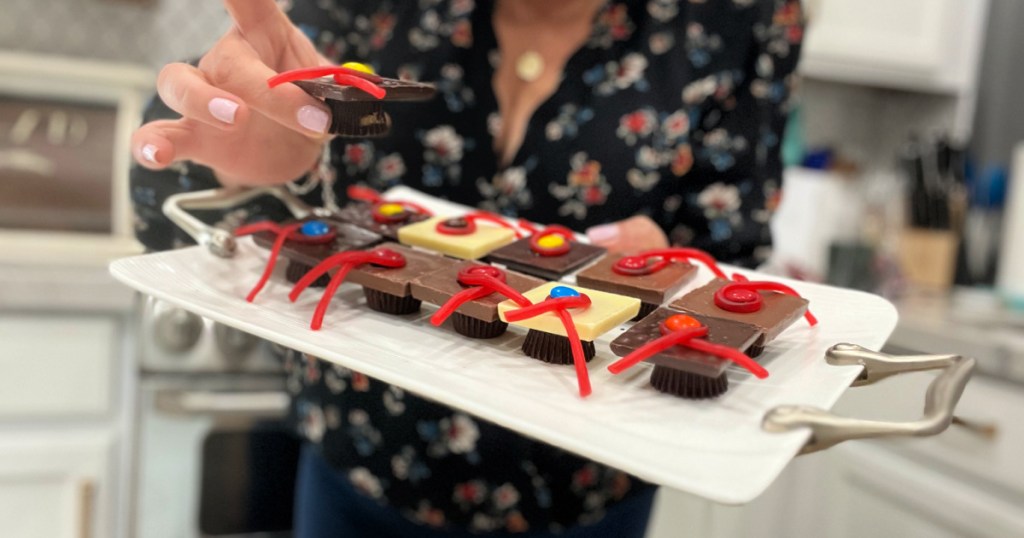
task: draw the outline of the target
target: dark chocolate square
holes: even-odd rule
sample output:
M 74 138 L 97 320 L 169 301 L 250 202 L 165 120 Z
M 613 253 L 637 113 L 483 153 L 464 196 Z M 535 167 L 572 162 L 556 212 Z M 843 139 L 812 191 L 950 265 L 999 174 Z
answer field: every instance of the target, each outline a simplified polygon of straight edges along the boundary
M 578 285 L 598 290 L 637 298 L 646 303 L 658 305 L 662 304 L 695 277 L 698 271 L 696 267 L 687 263 L 673 261 L 660 270 L 651 274 L 634 276 L 618 274 L 612 268 L 624 255 L 609 255 L 577 274 L 576 279 Z
M 458 274 L 463 268 L 481 265 L 485 265 L 472 261 L 463 261 L 422 276 L 411 283 L 413 297 L 428 303 L 441 306 L 453 296 L 467 288 L 458 282 Z M 507 299 L 502 295 L 495 292 L 483 298 L 465 303 L 458 308 L 456 312 L 487 322 L 492 322 L 498 320 L 497 305 Z M 542 285 L 545 281 L 511 271 L 506 271 L 506 283 L 516 291 L 525 292 Z
M 505 265 L 510 269 L 549 280 L 556 280 L 596 259 L 606 252 L 604 248 L 572 241 L 570 251 L 560 256 L 543 256 L 534 252 L 530 247 L 530 238 L 524 238 L 493 251 L 487 256 L 488 261 Z
M 760 291 L 764 301 L 762 308 L 758 312 L 746 313 L 731 312 L 718 307 L 714 301 L 715 292 L 731 282 L 723 279 L 714 279 L 706 285 L 690 292 L 670 304 L 672 308 L 706 316 L 737 321 L 753 325 L 765 332 L 761 346 L 774 339 L 783 331 L 804 315 L 808 307 L 808 301 L 802 298 L 782 293 L 770 291 Z
M 683 346 L 674 347 L 649 357 L 646 361 L 654 364 L 713 378 L 720 376 L 732 362 L 727 360 Z M 712 343 L 728 346 L 745 353 L 761 337 L 762 331 L 751 325 L 739 322 L 689 313 L 708 328 L 708 334 L 703 338 Z M 682 312 L 666 308 L 659 308 L 611 342 L 611 349 L 618 356 L 625 356 L 647 343 L 663 336 L 659 325 L 669 317 Z
M 355 268 L 346 276 L 346 281 L 388 294 L 403 297 L 411 295 L 411 282 L 424 275 L 442 269 L 458 262 L 439 255 L 416 250 L 394 243 L 385 243 L 375 247 L 390 249 L 403 255 L 406 260 L 406 266 L 399 268 L 391 268 L 375 266 L 371 264 L 365 264 Z
M 305 219 L 309 220 L 320 220 L 334 227 L 337 232 L 337 237 L 333 242 L 322 244 L 308 244 L 290 240 L 285 242 L 282 248 L 281 255 L 286 258 L 313 267 L 333 253 L 351 250 L 362 250 L 372 247 L 382 240 L 380 235 L 350 224 L 331 219 Z M 253 238 L 256 244 L 265 248 L 271 248 L 276 238 L 276 233 L 266 231 L 253 234 Z
M 395 223 L 379 223 L 372 216 L 372 205 L 364 202 L 352 202 L 339 210 L 336 215 L 338 219 L 360 227 L 382 236 L 388 240 L 397 241 L 397 230 L 401 227 L 428 219 L 429 215 L 418 213 L 411 213 L 408 219 Z

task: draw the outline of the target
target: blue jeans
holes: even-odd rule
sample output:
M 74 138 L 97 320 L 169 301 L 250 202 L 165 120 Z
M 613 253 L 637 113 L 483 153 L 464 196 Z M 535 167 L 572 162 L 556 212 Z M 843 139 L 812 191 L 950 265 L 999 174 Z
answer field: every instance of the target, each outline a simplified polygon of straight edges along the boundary
M 461 530 L 443 531 L 417 524 L 403 517 L 394 509 L 381 505 L 359 493 L 353 488 L 344 474 L 332 468 L 312 445 L 305 444 L 300 457 L 296 491 L 294 516 L 295 538 L 339 538 L 343 537 L 402 538 L 441 538 L 482 536 Z M 528 538 L 554 537 L 567 538 L 643 538 L 653 503 L 655 489 L 649 488 L 608 508 L 605 517 L 593 525 L 572 527 L 557 535 L 545 532 L 529 532 L 524 534 L 492 533 L 482 535 L 491 537 L 508 536 Z

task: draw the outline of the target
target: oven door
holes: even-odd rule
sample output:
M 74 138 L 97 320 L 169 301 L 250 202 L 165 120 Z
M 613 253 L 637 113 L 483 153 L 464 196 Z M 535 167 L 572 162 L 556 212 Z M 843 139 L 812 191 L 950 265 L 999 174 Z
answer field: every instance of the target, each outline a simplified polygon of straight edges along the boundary
M 141 380 L 136 536 L 155 537 L 274 537 L 291 535 L 293 495 L 300 443 L 283 422 L 289 401 L 281 378 L 265 376 L 226 376 L 222 381 L 209 375 L 199 379 L 188 376 L 150 376 Z

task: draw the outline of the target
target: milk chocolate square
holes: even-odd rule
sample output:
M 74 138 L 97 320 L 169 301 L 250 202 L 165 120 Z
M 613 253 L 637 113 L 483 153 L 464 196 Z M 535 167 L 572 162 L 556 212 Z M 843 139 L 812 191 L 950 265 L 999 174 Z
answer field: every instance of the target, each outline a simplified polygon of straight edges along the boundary
M 713 378 L 719 377 L 732 362 L 727 360 L 683 346 L 675 346 L 650 357 L 646 361 L 654 364 Z M 762 335 L 762 331 L 752 325 L 735 321 L 688 313 L 708 328 L 708 333 L 703 339 L 715 344 L 725 345 L 745 353 Z M 611 349 L 619 357 L 625 356 L 647 343 L 663 336 L 659 325 L 669 317 L 682 312 L 663 307 L 659 308 L 619 336 L 611 342 Z
M 365 202 L 353 202 L 338 210 L 336 217 L 341 220 L 378 234 L 391 241 L 397 241 L 398 229 L 406 225 L 422 221 L 431 217 L 421 213 L 410 213 L 408 219 L 394 223 L 381 223 L 374 219 L 372 212 L 373 205 Z
M 333 242 L 321 244 L 309 244 L 291 240 L 285 241 L 280 254 L 290 260 L 294 260 L 305 265 L 314 266 L 336 252 L 352 250 L 363 250 L 371 247 L 382 240 L 380 235 L 350 224 L 331 219 L 307 219 L 302 222 L 313 220 L 319 220 L 333 227 L 338 234 Z M 253 238 L 256 244 L 265 248 L 271 248 L 278 234 L 268 231 L 253 233 Z
M 454 295 L 467 288 L 458 282 L 458 273 L 465 268 L 485 264 L 469 261 L 463 261 L 422 276 L 411 283 L 413 297 L 428 303 L 440 306 L 449 300 Z M 455 312 L 487 322 L 493 322 L 499 320 L 497 305 L 507 298 L 498 293 L 492 293 L 484 298 L 464 303 Z M 504 271 L 506 275 L 506 283 L 515 290 L 523 293 L 544 284 L 542 280 L 510 271 Z
M 604 248 L 577 242 L 570 241 L 571 248 L 567 253 L 557 256 L 543 256 L 533 251 L 530 246 L 530 238 L 523 238 L 493 251 L 487 257 L 488 261 L 505 265 L 510 269 L 549 280 L 556 280 L 598 258 L 606 252 Z
M 442 256 L 412 249 L 395 243 L 384 243 L 374 248 L 386 248 L 399 253 L 406 259 L 406 266 L 399 268 L 390 268 L 364 264 L 351 270 L 346 279 L 347 282 L 358 284 L 368 288 L 399 297 L 405 297 L 411 295 L 411 282 L 424 275 L 452 265 L 458 262 Z
M 634 297 L 646 303 L 660 305 L 664 303 L 695 277 L 698 271 L 696 267 L 687 263 L 674 261 L 670 262 L 659 271 L 644 275 L 623 275 L 615 272 L 612 267 L 625 256 L 617 255 L 609 255 L 577 274 L 575 279 L 579 285 L 603 291 Z
M 774 339 L 790 325 L 801 318 L 808 309 L 808 301 L 802 298 L 782 293 L 770 291 L 759 291 L 764 301 L 762 308 L 756 312 L 746 313 L 728 311 L 717 306 L 714 300 L 715 292 L 731 282 L 723 279 L 714 279 L 710 283 L 687 294 L 668 305 L 676 309 L 696 314 L 746 323 L 755 326 L 765 334 L 752 351 L 756 355 L 764 345 Z

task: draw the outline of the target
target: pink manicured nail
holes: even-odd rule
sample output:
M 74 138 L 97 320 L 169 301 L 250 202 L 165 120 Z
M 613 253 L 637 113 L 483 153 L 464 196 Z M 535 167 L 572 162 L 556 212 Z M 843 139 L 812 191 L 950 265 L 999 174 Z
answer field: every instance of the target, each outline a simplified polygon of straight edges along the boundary
M 208 105 L 208 109 L 214 117 L 222 122 L 229 124 L 233 124 L 235 120 L 235 115 L 239 106 L 238 104 L 230 100 L 218 97 L 211 99 Z
M 141 153 L 145 160 L 152 163 L 156 164 L 158 163 L 157 159 L 158 147 L 152 144 L 145 144 L 141 150 Z
M 322 133 L 326 132 L 328 126 L 329 118 L 328 114 L 322 110 L 314 106 L 307 105 L 302 107 L 298 110 L 297 117 L 299 124 L 306 129 L 318 133 Z
M 612 223 L 592 227 L 587 230 L 586 234 L 589 240 L 594 243 L 605 243 L 613 241 L 619 237 L 619 225 Z

